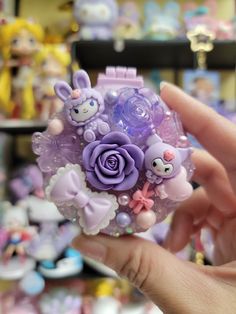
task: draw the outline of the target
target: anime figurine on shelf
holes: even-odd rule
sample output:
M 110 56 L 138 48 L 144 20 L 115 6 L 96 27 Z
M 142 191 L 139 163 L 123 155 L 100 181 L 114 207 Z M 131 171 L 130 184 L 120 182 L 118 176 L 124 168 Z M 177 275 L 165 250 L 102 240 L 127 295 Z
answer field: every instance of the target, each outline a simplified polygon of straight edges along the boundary
M 82 267 L 82 260 L 79 252 L 73 254 L 72 250 L 68 249 L 68 246 L 76 235 L 78 235 L 79 231 L 78 227 L 69 222 L 65 222 L 63 216 L 58 211 L 55 205 L 47 200 L 38 198 L 32 194 L 19 203 L 28 213 L 30 221 L 38 225 L 39 227 L 37 233 L 30 242 L 27 248 L 27 254 L 40 263 L 40 267 L 39 271 L 46 277 L 57 278 L 81 272 Z
M 144 28 L 143 32 L 144 34 L 144 38 L 148 39 L 161 40 L 167 40 L 172 39 L 178 37 L 180 30 L 180 8 L 179 4 L 175 1 L 168 1 L 162 9 L 157 2 L 153 0 L 149 0 L 145 3 L 144 10 Z
M 20 18 L 16 18 L 11 20 L 6 20 L 0 27 L 1 54 L 3 59 L 0 71 L 0 110 L 5 113 L 7 117 L 10 117 L 26 119 L 31 119 L 36 117 L 36 111 L 33 87 L 34 77 L 35 74 L 33 69 L 34 63 L 34 58 L 40 47 L 43 40 L 44 34 L 42 27 L 31 20 L 27 20 Z
M 113 28 L 117 20 L 118 14 L 118 5 L 116 0 L 76 0 L 74 6 L 74 15 L 76 20 L 80 26 L 79 33 L 79 38 L 85 40 L 92 40 L 96 39 L 101 40 L 107 40 L 112 38 L 113 34 Z
M 120 10 L 119 17 L 116 24 L 114 32 L 114 37 L 117 39 L 140 39 L 142 35 L 141 24 L 140 20 L 141 16 L 139 8 L 135 1 L 127 1 L 121 5 Z
M 68 72 L 68 67 L 71 61 L 70 54 L 65 45 L 61 45 L 51 44 L 46 44 L 36 56 L 36 65 L 38 70 L 38 74 L 36 80 L 36 97 L 41 107 L 39 118 L 44 121 L 46 121 L 54 114 L 62 109 L 63 105 L 61 101 L 55 96 L 54 89 L 54 85 L 60 80 L 66 80 Z
M 39 156 L 37 160 L 40 168 L 44 175 L 44 185 L 47 199 L 55 204 L 64 217 L 78 224 L 84 233 L 94 235 L 100 232 L 114 236 L 143 232 L 164 219 L 181 202 L 189 197 L 192 191 L 189 181 L 193 173 L 193 166 L 191 160 L 191 149 L 187 138 L 184 133 L 179 119 L 176 113 L 172 112 L 157 94 L 144 86 L 143 79 L 137 75 L 136 69 L 120 67 L 108 67 L 105 74 L 99 74 L 97 85 L 92 88 L 88 74 L 82 70 L 75 73 L 73 80 L 74 90 L 65 82 L 56 83 L 55 90 L 58 97 L 64 101 L 64 109 L 49 121 L 47 131 L 33 134 L 33 151 Z
M 19 206 L 11 207 L 13 206 L 6 206 L 3 218 L 3 228 L 6 232 L 7 235 L 0 264 L 0 278 L 12 280 L 21 278 L 26 272 L 34 268 L 35 262 L 27 256 L 26 249 L 36 232 L 35 228 L 29 226 L 28 221 L 27 212 Z
M 233 39 L 233 26 L 232 22 L 228 21 L 219 20 L 217 16 L 217 4 L 216 0 L 207 0 L 199 7 L 195 2 L 191 1 L 184 4 L 184 18 L 186 30 L 190 31 L 194 29 L 200 25 L 205 26 L 209 31 L 213 32 L 217 39 L 227 40 L 228 39 Z

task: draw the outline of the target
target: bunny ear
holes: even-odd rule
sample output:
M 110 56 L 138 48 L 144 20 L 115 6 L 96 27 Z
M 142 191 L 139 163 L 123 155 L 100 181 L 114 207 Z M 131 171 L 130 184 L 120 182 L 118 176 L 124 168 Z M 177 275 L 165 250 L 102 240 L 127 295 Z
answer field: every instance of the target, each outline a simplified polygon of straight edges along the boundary
M 54 87 L 55 92 L 58 97 L 63 101 L 65 102 L 71 94 L 72 93 L 72 89 L 66 82 L 62 81 L 61 81 L 57 83 L 56 83 Z
M 149 138 L 147 140 L 146 145 L 150 147 L 151 146 L 157 143 L 161 143 L 163 142 L 161 138 L 156 134 L 149 136 Z
M 182 162 L 184 162 L 192 153 L 193 152 L 191 148 L 178 148 L 178 150 L 180 154 Z
M 78 89 L 91 88 L 91 82 L 89 77 L 87 73 L 83 70 L 80 70 L 76 72 L 73 77 L 73 82 L 74 88 Z
M 160 14 L 160 7 L 154 0 L 150 0 L 145 3 L 144 8 L 145 16 L 152 16 L 158 14 Z
M 179 16 L 180 12 L 180 5 L 175 1 L 170 1 L 168 2 L 167 2 L 164 8 L 164 12 L 166 16 L 167 15 L 170 16 L 178 18 L 177 17 Z

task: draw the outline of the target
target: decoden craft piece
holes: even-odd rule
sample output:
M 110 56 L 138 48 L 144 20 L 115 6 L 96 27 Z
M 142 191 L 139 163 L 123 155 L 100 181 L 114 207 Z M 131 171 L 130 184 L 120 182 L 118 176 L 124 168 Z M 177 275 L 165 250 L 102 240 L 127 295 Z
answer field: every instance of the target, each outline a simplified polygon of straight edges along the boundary
M 157 223 L 161 221 L 192 193 L 192 188 L 189 182 L 193 173 L 194 168 L 191 160 L 191 150 L 188 140 L 183 131 L 181 122 L 177 114 L 171 111 L 158 95 L 144 86 L 142 78 L 138 77 L 135 69 L 119 67 L 108 67 L 105 74 L 99 74 L 97 85 L 92 89 L 88 74 L 82 70 L 75 73 L 73 82 L 74 90 L 65 82 L 59 82 L 55 87 L 55 92 L 64 102 L 64 109 L 50 120 L 46 131 L 42 133 L 34 133 L 33 138 L 33 150 L 38 156 L 38 164 L 44 175 L 44 184 L 47 198 L 55 203 L 61 214 L 68 219 L 80 225 L 84 233 L 93 235 L 100 232 L 114 236 L 144 232 Z

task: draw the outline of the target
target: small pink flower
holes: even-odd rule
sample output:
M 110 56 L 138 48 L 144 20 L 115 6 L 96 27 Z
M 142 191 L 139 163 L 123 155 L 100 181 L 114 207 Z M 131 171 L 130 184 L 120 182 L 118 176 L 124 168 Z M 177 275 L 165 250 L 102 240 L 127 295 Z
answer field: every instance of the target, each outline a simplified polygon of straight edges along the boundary
M 72 91 L 71 95 L 72 99 L 78 99 L 81 95 L 81 90 L 80 89 L 76 89 Z

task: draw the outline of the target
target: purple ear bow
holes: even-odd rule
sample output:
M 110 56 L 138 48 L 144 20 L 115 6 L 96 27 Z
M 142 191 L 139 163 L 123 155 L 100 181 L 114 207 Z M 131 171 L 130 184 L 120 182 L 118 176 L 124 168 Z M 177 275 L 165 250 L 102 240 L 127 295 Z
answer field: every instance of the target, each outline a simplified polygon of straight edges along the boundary
M 81 220 L 79 220 L 81 226 L 86 234 L 96 234 L 108 225 L 111 219 L 115 217 L 115 212 L 118 207 L 118 203 L 116 201 L 116 197 L 105 192 L 101 193 L 92 192 L 86 187 L 85 180 L 85 176 L 79 165 L 70 165 L 70 164 L 65 167 L 58 170 L 56 175 L 51 178 L 49 185 L 46 190 L 46 194 L 49 200 L 53 201 L 58 206 L 63 206 L 75 207 Z

